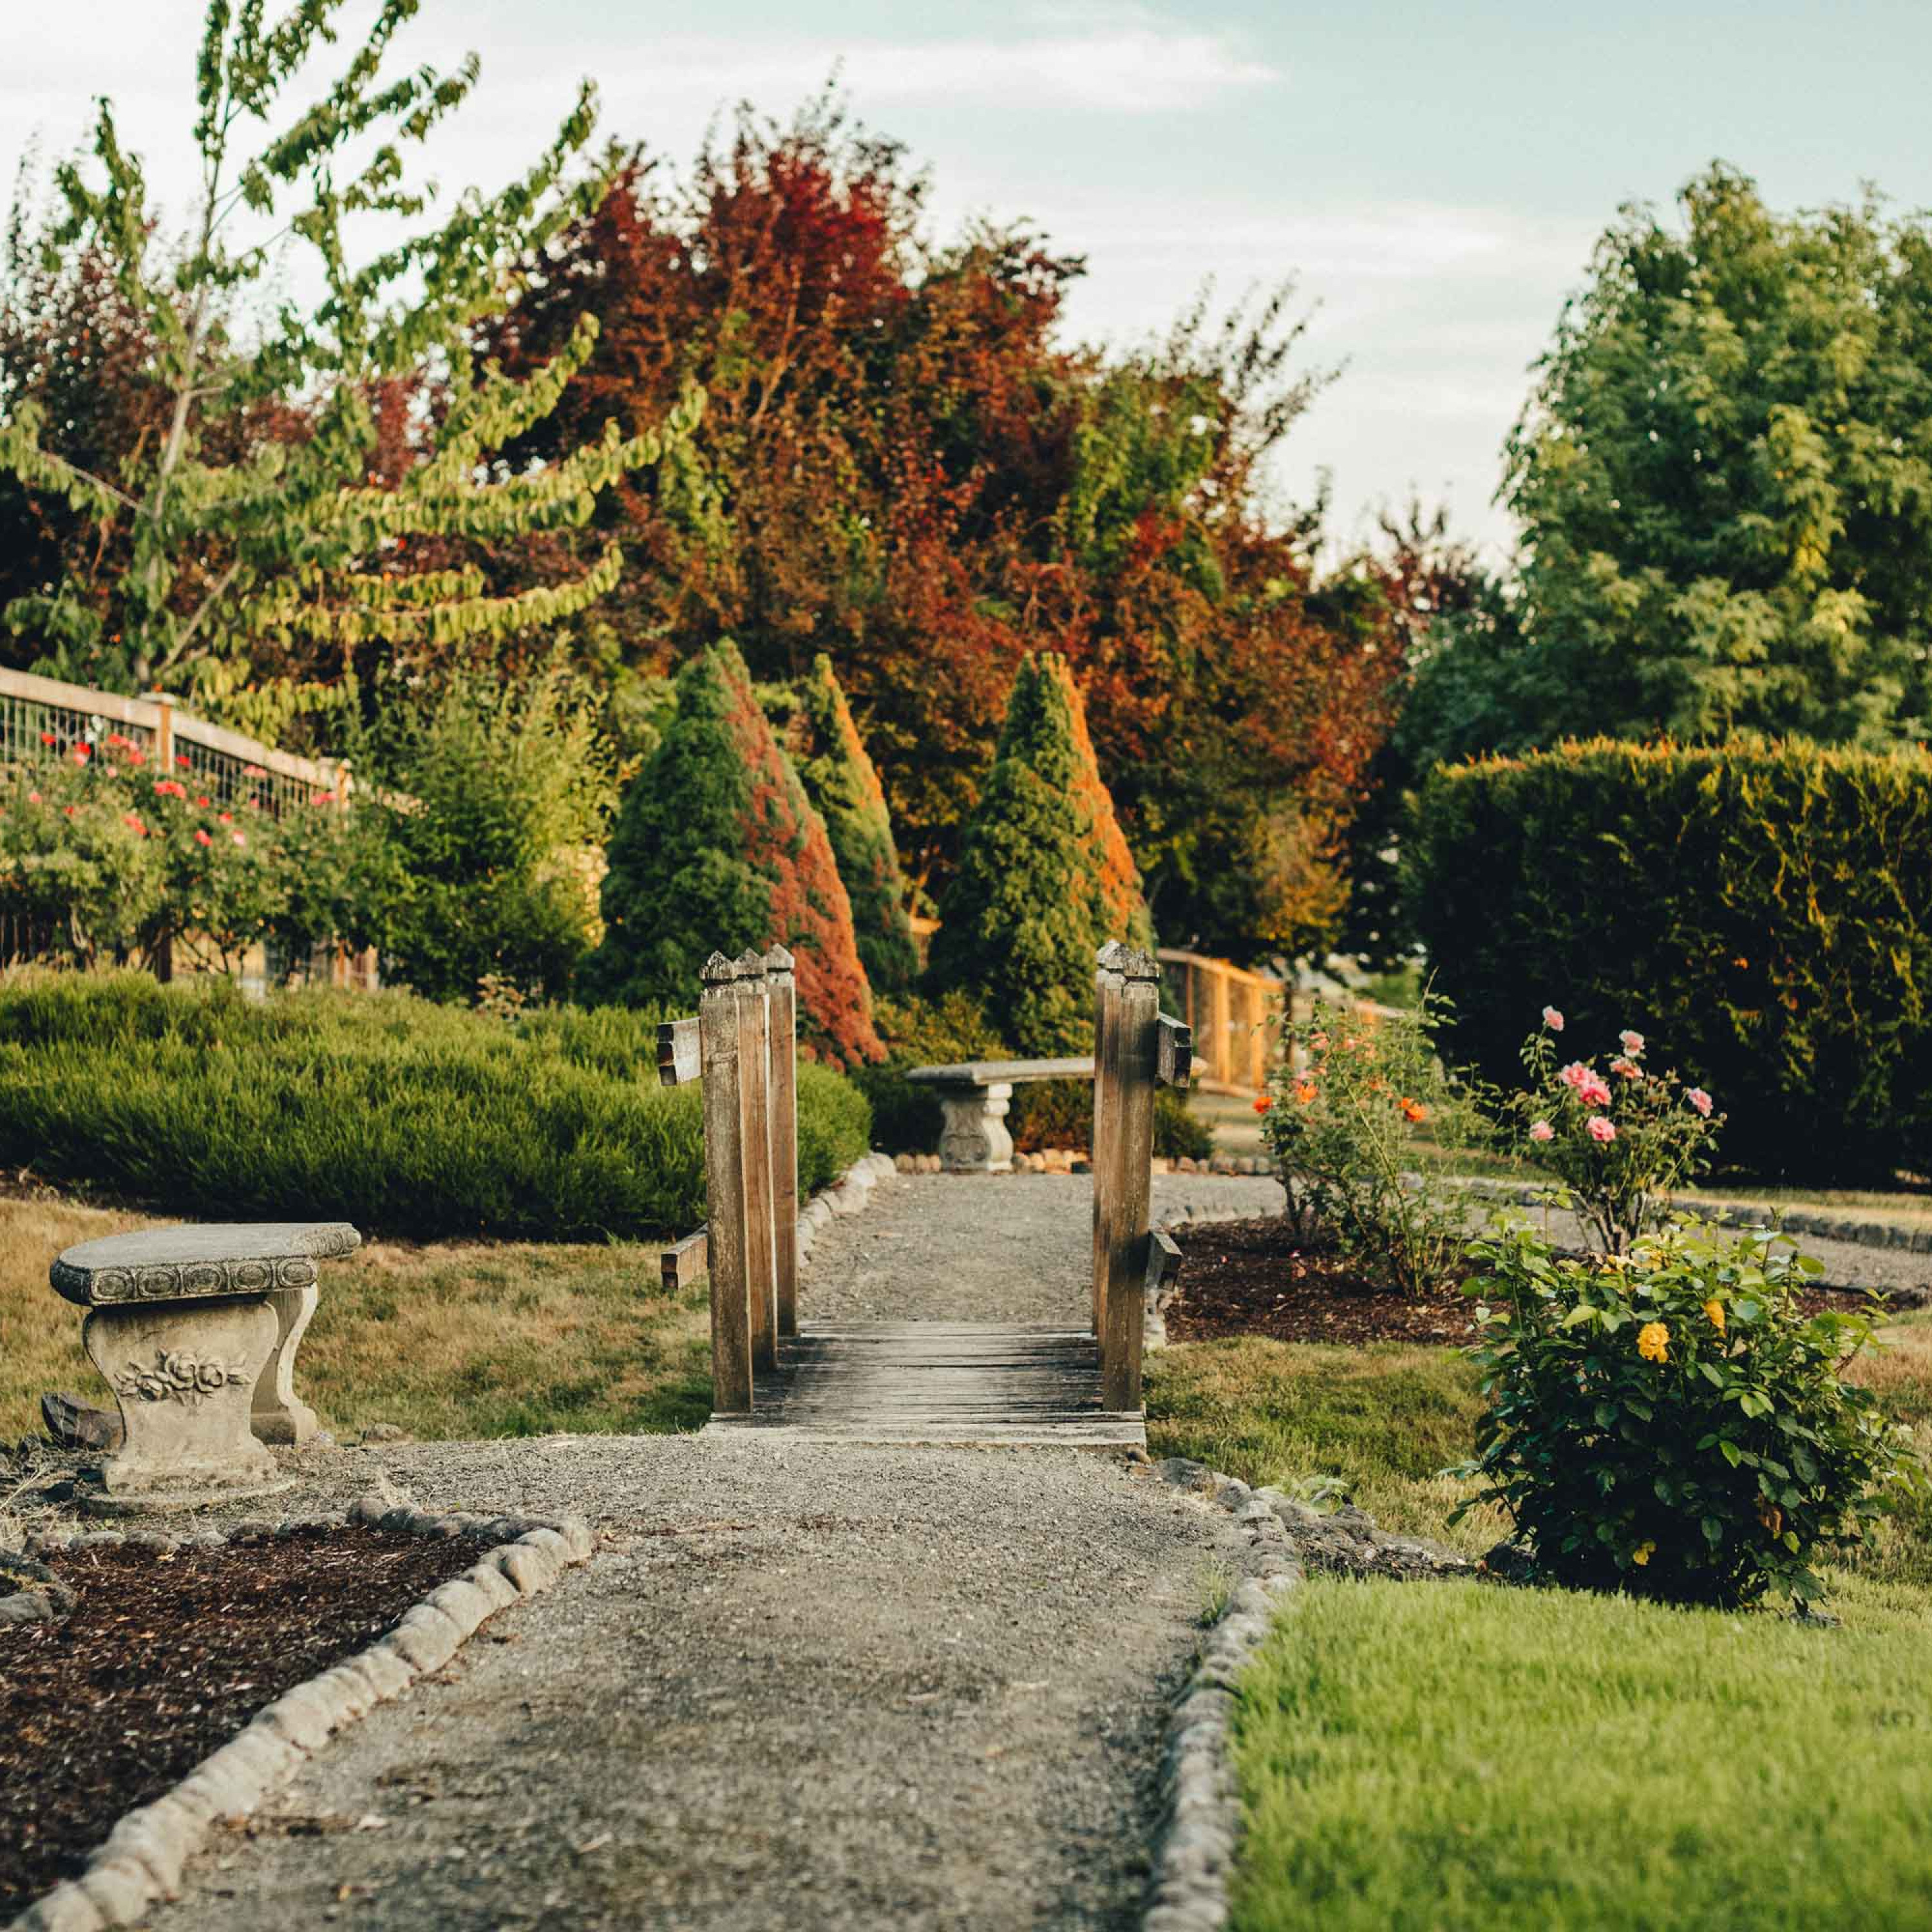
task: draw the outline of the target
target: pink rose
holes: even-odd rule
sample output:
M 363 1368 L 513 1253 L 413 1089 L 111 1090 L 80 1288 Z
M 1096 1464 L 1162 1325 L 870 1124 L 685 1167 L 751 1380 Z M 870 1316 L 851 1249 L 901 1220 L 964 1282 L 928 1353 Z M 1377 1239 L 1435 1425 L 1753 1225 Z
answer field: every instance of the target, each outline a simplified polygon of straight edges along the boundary
M 1564 1021 L 1562 1013 L 1552 1006 L 1546 1005 L 1542 1010 L 1541 1016 L 1544 1024 L 1552 1032 L 1560 1033 L 1564 1030 Z
M 1611 1061 L 1611 1072 L 1626 1078 L 1641 1078 L 1641 1070 L 1633 1060 L 1619 1056 Z
M 1644 1052 L 1646 1046 L 1645 1036 L 1633 1030 L 1625 1029 L 1618 1036 L 1627 1054 L 1633 1056 L 1640 1055 Z
M 1700 1088 L 1694 1088 L 1687 1091 L 1686 1100 L 1703 1117 L 1708 1118 L 1712 1111 L 1713 1103 L 1712 1097 L 1708 1092 Z
M 1604 1107 L 1610 1105 L 1612 1097 L 1610 1088 L 1604 1080 L 1593 1072 L 1587 1072 L 1586 1078 L 1578 1084 L 1576 1090 L 1579 1099 L 1587 1106 Z
M 245 835 L 238 831 L 232 834 L 232 843 L 238 848 L 245 847 L 247 842 Z
M 212 842 L 210 836 L 205 829 L 196 827 L 194 831 L 194 838 L 196 843 L 204 847 L 210 845 Z
M 1574 1089 L 1580 1089 L 1588 1082 L 1594 1077 L 1588 1066 L 1580 1061 L 1571 1063 L 1559 1070 L 1558 1078 Z
M 1601 1144 L 1607 1144 L 1615 1141 L 1617 1131 L 1614 1124 L 1604 1116 L 1600 1114 L 1592 1116 L 1586 1124 L 1586 1130 L 1593 1139 Z
M 1534 1142 L 1541 1143 L 1549 1142 L 1554 1138 L 1554 1129 L 1547 1120 L 1540 1120 L 1532 1124 L 1528 1131 L 1528 1136 Z

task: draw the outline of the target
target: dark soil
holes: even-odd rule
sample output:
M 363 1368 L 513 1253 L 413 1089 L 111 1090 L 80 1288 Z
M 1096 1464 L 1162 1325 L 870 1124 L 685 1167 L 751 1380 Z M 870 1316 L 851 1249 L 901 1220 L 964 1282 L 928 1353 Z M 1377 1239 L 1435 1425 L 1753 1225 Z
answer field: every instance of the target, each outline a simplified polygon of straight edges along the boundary
M 430 1591 L 474 1564 L 474 1545 L 346 1526 L 306 1529 L 286 1538 L 172 1554 L 112 1546 L 48 1558 L 47 1565 L 78 1600 L 64 1621 L 0 1628 L 0 1920 L 64 1879 L 76 1875 L 122 1814 L 164 1794 L 282 1693 L 363 1649 Z
M 1384 1340 L 1444 1344 L 1469 1341 L 1473 1304 L 1460 1293 L 1418 1300 L 1375 1285 L 1333 1251 L 1298 1242 L 1285 1219 L 1278 1216 L 1176 1230 L 1184 1259 L 1178 1294 L 1165 1312 L 1168 1334 L 1176 1342 L 1256 1334 L 1282 1341 L 1357 1343 Z
M 1176 1230 L 1184 1259 L 1178 1294 L 1165 1312 L 1168 1334 L 1176 1342 L 1256 1334 L 1282 1341 L 1352 1343 L 1388 1341 L 1461 1346 L 1472 1340 L 1473 1303 L 1458 1292 L 1415 1299 L 1376 1285 L 1329 1247 L 1298 1241 L 1284 1218 L 1274 1217 Z M 1800 1297 L 1807 1312 L 1827 1308 L 1868 1312 L 1869 1298 L 1855 1292 L 1831 1289 Z

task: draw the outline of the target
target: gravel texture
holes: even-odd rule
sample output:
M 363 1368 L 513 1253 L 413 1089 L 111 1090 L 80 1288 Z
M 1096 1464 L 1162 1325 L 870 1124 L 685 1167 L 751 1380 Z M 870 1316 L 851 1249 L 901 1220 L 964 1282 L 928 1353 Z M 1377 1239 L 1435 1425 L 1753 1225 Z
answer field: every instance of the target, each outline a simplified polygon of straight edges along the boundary
M 1020 1176 L 900 1175 L 882 1186 L 878 1210 L 832 1222 L 819 1234 L 801 1292 L 802 1319 L 959 1319 L 1085 1326 L 1090 1316 L 1091 1178 L 1048 1174 Z M 1269 1178 L 1157 1174 L 1153 1180 L 1153 1218 L 1224 1218 L 1280 1213 L 1286 1199 L 1280 1184 Z
M 737 1928 L 1134 1927 L 1139 1924 L 1165 1792 L 1162 1761 L 1172 1698 L 1195 1667 L 1208 1599 L 1256 1573 L 1256 1549 L 1239 1522 L 1132 1460 L 1089 1453 L 771 1448 L 757 1442 L 658 1436 L 306 1450 L 296 1508 L 352 1498 L 380 1478 L 434 1508 L 583 1515 L 601 1530 L 598 1558 L 553 1593 L 518 1609 L 305 1768 L 250 1838 L 231 1833 L 194 1862 L 184 1901 L 152 1915 L 154 1932 L 231 1932 L 284 1922 L 458 1932 L 511 1926 Z M 862 1215 L 833 1216 L 818 1234 L 801 1294 L 802 1315 L 1084 1321 L 1090 1197 L 1084 1178 L 925 1176 L 880 1182 Z M 1156 1210 L 1264 1212 L 1274 1183 L 1178 1175 L 1156 1184 Z

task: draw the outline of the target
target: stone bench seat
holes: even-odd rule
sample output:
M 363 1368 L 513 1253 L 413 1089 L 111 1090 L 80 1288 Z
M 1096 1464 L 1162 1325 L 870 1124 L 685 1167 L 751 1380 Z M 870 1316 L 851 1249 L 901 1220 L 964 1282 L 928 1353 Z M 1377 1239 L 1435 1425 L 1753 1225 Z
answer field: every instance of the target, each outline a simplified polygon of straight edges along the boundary
M 88 1310 L 82 1336 L 87 1353 L 118 1399 L 122 1446 L 103 1460 L 100 1477 L 104 1497 L 130 1508 L 142 1498 L 190 1503 L 204 1492 L 226 1496 L 276 1485 L 277 1469 L 263 1444 L 299 1444 L 318 1432 L 316 1415 L 293 1392 L 295 1354 L 317 1304 L 320 1260 L 348 1254 L 361 1244 L 358 1230 L 344 1222 L 181 1226 L 130 1232 L 83 1243 L 63 1252 L 50 1268 L 51 1285 L 64 1299 Z
M 1093 1079 L 1096 1062 L 1091 1055 L 1025 1060 L 987 1060 L 910 1069 L 908 1079 L 935 1087 L 945 1115 L 939 1151 L 945 1172 L 959 1173 L 1007 1173 L 1012 1171 L 1013 1146 L 1004 1122 L 1015 1084 L 1069 1079 Z

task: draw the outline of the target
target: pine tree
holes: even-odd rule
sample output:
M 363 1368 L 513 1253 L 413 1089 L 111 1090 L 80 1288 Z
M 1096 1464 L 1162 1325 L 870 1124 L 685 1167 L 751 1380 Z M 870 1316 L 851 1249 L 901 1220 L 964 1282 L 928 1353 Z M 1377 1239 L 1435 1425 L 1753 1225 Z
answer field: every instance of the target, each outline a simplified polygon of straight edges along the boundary
M 597 205 L 610 176 L 591 169 L 573 189 L 566 178 L 595 124 L 594 90 L 587 82 L 555 139 L 523 176 L 493 196 L 466 194 L 442 223 L 352 263 L 344 232 L 367 216 L 410 220 L 430 196 L 405 182 L 403 156 L 464 101 L 478 77 L 473 56 L 452 72 L 382 73 L 392 41 L 421 0 L 383 0 L 364 44 L 305 110 L 284 98 L 334 30 L 346 0 L 298 0 L 272 22 L 260 0 L 210 0 L 197 62 L 199 200 L 193 234 L 178 258 L 160 256 L 141 161 L 122 148 L 111 105 L 102 102 L 92 144 L 97 167 L 62 164 L 46 256 L 104 264 L 129 318 L 154 344 L 151 378 L 160 391 L 160 430 L 112 475 L 89 471 L 62 451 L 59 426 L 30 398 L 0 422 L 0 468 L 93 526 L 94 541 L 71 548 L 59 584 L 13 599 L 4 614 L 10 629 L 42 641 L 47 669 L 113 688 L 169 687 L 238 722 L 270 729 L 314 694 L 259 688 L 260 658 L 323 665 L 369 640 L 442 646 L 556 624 L 608 592 L 622 568 L 616 543 L 566 581 L 493 596 L 476 569 L 414 570 L 407 550 L 420 537 L 509 541 L 585 524 L 600 491 L 688 435 L 698 404 L 689 393 L 653 429 L 626 438 L 613 422 L 537 470 L 490 473 L 496 454 L 548 416 L 592 351 L 597 325 L 581 314 L 550 361 L 519 382 L 475 362 L 470 332 L 514 298 L 504 263 L 536 260 L 564 223 Z M 284 260 L 267 238 L 278 228 L 314 252 L 327 292 L 312 316 L 285 304 L 256 340 L 238 340 L 226 320 Z M 380 416 L 403 388 L 428 376 L 437 400 L 399 478 L 379 476 Z M 235 431 L 272 401 L 298 410 L 298 433 L 268 437 Z M 243 124 L 278 126 L 248 154 Z
M 1024 658 L 1012 692 L 994 762 L 964 834 L 959 868 L 942 902 L 931 974 L 938 988 L 976 994 L 1021 1052 L 1045 1057 L 1091 1050 L 1094 954 L 1110 938 L 1148 947 L 1153 938 L 1134 866 L 1095 759 L 1079 695 L 1064 658 L 1044 652 Z
M 854 938 L 851 908 L 826 830 L 766 721 L 739 651 L 728 641 L 691 660 L 676 680 L 676 710 L 654 752 L 626 792 L 610 846 L 602 898 L 606 936 L 580 975 L 587 995 L 614 1003 L 693 1006 L 700 965 L 714 950 L 730 956 L 782 942 L 795 957 L 802 1039 L 820 1057 L 848 1066 L 884 1057 L 872 1022 L 871 992 Z
M 838 869 L 850 901 L 860 956 L 874 992 L 898 994 L 910 987 L 920 968 L 908 914 L 908 887 L 901 868 L 885 794 L 828 656 L 820 653 L 796 692 L 797 706 L 786 728 L 785 746 L 813 805 L 824 818 Z

